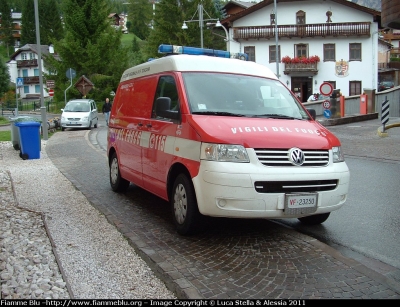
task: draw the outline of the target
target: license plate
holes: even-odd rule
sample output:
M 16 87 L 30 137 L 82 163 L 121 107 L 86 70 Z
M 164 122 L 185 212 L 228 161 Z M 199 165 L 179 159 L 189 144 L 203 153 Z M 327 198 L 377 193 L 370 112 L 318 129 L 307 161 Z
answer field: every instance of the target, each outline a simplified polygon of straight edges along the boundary
M 318 206 L 317 205 L 317 194 L 313 193 L 308 193 L 310 194 L 286 194 L 286 207 L 289 209 L 310 208 Z

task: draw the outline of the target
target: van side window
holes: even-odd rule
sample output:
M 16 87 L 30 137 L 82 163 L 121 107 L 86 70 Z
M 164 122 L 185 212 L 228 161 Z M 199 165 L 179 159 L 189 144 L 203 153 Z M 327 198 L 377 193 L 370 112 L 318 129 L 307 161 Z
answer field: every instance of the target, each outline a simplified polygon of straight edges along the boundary
M 175 80 L 172 76 L 161 76 L 158 82 L 156 92 L 153 103 L 152 118 L 153 118 L 169 120 L 171 119 L 160 117 L 160 116 L 156 114 L 155 102 L 157 98 L 162 97 L 167 97 L 171 99 L 171 103 L 170 110 L 179 112 L 179 98 Z

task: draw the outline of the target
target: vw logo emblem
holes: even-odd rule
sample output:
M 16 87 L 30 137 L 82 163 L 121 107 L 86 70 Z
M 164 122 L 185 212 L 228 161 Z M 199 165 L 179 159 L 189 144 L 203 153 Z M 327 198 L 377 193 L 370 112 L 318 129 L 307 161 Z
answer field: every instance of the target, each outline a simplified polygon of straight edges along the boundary
M 291 148 L 289 151 L 289 160 L 292 164 L 296 166 L 300 166 L 304 163 L 305 159 L 305 158 L 304 154 L 302 150 L 298 148 Z

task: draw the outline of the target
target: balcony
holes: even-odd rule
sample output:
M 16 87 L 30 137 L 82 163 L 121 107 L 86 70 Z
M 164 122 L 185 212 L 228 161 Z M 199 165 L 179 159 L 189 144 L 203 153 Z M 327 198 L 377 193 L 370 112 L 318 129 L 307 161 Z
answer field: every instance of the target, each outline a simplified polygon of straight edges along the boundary
M 291 25 L 278 25 L 277 28 L 279 38 L 310 37 L 370 37 L 370 30 L 371 22 L 349 22 L 347 23 L 331 23 L 313 24 Z M 275 28 L 274 24 L 269 26 L 233 27 L 233 38 L 236 40 L 240 39 L 244 40 L 253 39 L 271 39 L 275 38 Z
M 312 76 L 318 74 L 317 63 L 307 63 L 309 64 L 301 63 L 288 63 L 290 64 L 285 64 L 284 73 L 285 75 L 300 76 Z
M 32 59 L 34 60 L 18 60 L 17 62 L 17 66 L 18 68 L 25 67 L 37 67 L 38 65 L 37 59 Z
M 40 80 L 39 82 L 39 76 L 33 76 L 31 77 L 23 77 L 23 79 L 24 85 L 31 84 L 39 84 Z

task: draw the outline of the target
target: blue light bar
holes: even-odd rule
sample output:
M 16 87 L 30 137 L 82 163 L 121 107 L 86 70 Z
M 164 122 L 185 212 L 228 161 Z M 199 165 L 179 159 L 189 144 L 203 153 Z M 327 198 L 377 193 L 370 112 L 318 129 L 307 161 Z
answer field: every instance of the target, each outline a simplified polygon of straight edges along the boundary
M 247 61 L 249 56 L 245 53 L 231 53 L 228 51 L 210 49 L 191 47 L 172 45 L 161 44 L 158 49 L 158 53 L 175 54 L 180 54 L 199 55 L 203 55 L 219 57 L 228 58 L 233 58 Z

